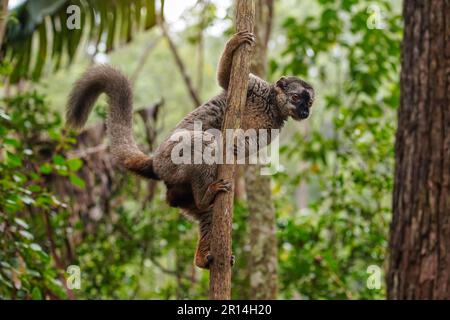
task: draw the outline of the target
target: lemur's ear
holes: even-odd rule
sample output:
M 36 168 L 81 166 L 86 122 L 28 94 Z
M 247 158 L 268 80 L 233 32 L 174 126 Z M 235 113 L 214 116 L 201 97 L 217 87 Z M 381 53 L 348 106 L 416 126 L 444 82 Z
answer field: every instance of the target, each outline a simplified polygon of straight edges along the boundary
M 276 86 L 283 90 L 285 90 L 285 89 L 287 85 L 287 78 L 283 76 L 276 82 Z

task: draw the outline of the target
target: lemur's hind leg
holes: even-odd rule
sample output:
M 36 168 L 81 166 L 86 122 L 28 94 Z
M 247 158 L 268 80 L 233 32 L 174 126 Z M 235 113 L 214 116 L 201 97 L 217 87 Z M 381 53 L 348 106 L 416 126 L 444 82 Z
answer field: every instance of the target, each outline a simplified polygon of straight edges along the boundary
M 195 257 L 195 265 L 200 268 L 208 269 L 211 261 L 210 248 L 210 243 L 212 216 L 212 210 L 205 212 L 198 217 L 199 221 L 199 237 L 196 250 Z
M 198 216 L 199 222 L 199 238 L 196 251 L 195 258 L 195 265 L 201 268 L 209 269 L 210 263 L 212 262 L 213 258 L 210 252 L 211 233 L 212 225 L 212 209 Z M 234 266 L 235 259 L 234 255 L 231 256 L 230 264 Z
M 192 185 L 193 196 L 196 208 L 192 215 L 199 221 L 199 238 L 195 258 L 195 264 L 201 268 L 208 268 L 212 258 L 210 254 L 210 236 L 212 225 L 212 209 L 216 195 L 220 192 L 230 192 L 232 187 L 231 181 L 219 180 L 215 180 L 217 167 L 216 166 L 204 165 L 205 167 L 198 171 L 200 174 L 193 180 Z

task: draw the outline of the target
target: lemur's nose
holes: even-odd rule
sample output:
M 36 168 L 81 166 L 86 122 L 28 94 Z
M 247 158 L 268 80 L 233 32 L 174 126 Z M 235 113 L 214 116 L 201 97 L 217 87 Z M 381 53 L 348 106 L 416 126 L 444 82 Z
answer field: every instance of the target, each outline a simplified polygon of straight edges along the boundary
M 305 119 L 308 118 L 309 114 L 309 110 L 305 109 L 304 109 L 300 111 L 299 115 L 301 119 Z

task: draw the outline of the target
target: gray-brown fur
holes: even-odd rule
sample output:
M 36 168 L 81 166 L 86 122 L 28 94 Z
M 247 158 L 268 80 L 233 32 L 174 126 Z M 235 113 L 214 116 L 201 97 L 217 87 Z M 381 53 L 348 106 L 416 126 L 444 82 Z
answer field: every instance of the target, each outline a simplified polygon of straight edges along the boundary
M 110 66 L 102 65 L 91 69 L 76 83 L 69 98 L 67 121 L 69 125 L 78 128 L 84 125 L 95 101 L 100 93 L 106 93 L 109 99 L 108 127 L 112 153 L 128 169 L 143 176 L 164 181 L 167 187 L 167 199 L 170 205 L 182 208 L 184 212 L 200 221 L 200 236 L 195 261 L 197 266 L 207 268 L 209 263 L 209 236 L 212 207 L 217 192 L 230 192 L 231 184 L 227 181 L 216 181 L 217 171 L 217 164 L 174 164 L 171 158 L 172 149 L 178 142 L 167 138 L 155 151 L 151 157 L 144 154 L 138 149 L 132 135 L 132 95 L 131 88 L 125 76 Z M 249 77 L 246 110 L 241 123 L 243 129 L 280 129 L 289 116 L 297 120 L 307 117 L 314 98 L 314 89 L 308 84 L 297 77 L 282 77 L 273 85 L 251 74 Z M 194 121 L 201 121 L 203 131 L 195 135 L 205 135 L 208 129 L 221 129 L 226 103 L 226 92 L 224 91 L 188 114 L 174 129 L 194 130 Z M 225 91 L 228 87 L 233 53 L 243 43 L 253 43 L 254 37 L 251 33 L 243 32 L 234 35 L 227 43 L 218 66 L 218 82 Z
M 111 141 L 111 151 L 116 159 L 126 168 L 140 175 L 150 178 L 157 178 L 153 171 L 152 159 L 139 150 L 134 140 L 132 132 L 132 90 L 127 78 L 118 70 L 106 65 L 100 65 L 88 70 L 75 84 L 70 94 L 67 109 L 66 117 L 68 125 L 74 128 L 80 128 L 84 126 L 97 98 L 104 92 L 108 98 L 109 110 L 107 120 L 108 135 Z

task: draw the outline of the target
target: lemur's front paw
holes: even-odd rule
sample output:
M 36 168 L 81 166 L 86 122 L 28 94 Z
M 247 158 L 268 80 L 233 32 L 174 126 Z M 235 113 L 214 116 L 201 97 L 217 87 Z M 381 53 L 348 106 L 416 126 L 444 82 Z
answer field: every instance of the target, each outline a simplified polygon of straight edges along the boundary
M 241 31 L 231 36 L 233 37 L 229 40 L 228 44 L 231 50 L 235 50 L 236 49 L 241 45 L 245 43 L 251 46 L 255 44 L 256 39 L 253 33 L 246 31 Z
M 232 182 L 228 180 L 220 179 L 211 184 L 210 188 L 211 187 L 216 192 L 230 192 L 232 188 Z
M 241 31 L 235 34 L 236 37 L 237 35 L 239 44 L 246 43 L 252 46 L 255 44 L 256 39 L 254 34 L 250 32 L 246 31 Z

